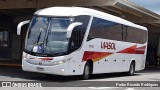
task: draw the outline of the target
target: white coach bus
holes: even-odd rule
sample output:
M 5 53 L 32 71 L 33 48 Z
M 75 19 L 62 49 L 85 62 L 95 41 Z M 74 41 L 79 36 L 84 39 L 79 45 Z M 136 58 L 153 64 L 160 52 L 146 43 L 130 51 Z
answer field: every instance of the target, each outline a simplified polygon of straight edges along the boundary
M 26 37 L 25 45 L 22 60 L 22 69 L 25 71 L 35 72 L 42 73 L 60 75 L 64 76 L 73 75 L 82 75 L 83 79 L 88 79 L 91 74 L 109 73 L 118 72 L 126 72 L 130 75 L 134 75 L 134 71 L 144 70 L 145 66 L 147 47 L 147 42 L 148 36 L 147 28 L 140 26 L 128 21 L 112 15 L 92 9 L 79 7 L 52 7 L 36 11 L 31 21 L 23 21 L 18 25 L 17 30 L 18 35 L 20 35 L 21 27 L 25 24 L 30 23 Z

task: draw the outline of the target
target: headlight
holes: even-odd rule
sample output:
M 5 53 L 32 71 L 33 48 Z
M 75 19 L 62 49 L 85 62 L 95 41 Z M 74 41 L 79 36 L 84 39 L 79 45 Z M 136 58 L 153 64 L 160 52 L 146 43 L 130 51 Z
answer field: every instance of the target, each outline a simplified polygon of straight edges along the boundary
M 65 63 L 70 61 L 72 59 L 69 58 L 67 59 L 66 59 L 58 61 L 53 62 L 53 65 L 57 65 Z

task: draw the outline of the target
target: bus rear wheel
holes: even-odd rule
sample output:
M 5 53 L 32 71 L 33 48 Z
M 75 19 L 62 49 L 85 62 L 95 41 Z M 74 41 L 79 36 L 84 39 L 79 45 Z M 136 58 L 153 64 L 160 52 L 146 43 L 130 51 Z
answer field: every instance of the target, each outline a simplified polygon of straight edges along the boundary
M 88 61 L 85 65 L 82 77 L 82 79 L 86 80 L 89 79 L 91 70 L 89 62 Z
M 135 69 L 135 63 L 133 61 L 130 65 L 129 71 L 128 74 L 130 76 L 134 75 Z

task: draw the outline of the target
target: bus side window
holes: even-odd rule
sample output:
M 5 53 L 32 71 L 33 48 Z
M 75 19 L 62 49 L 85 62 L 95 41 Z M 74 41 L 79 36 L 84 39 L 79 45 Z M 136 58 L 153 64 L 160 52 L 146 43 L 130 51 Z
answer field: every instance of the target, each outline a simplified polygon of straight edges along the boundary
M 107 39 L 112 40 L 122 41 L 122 33 L 123 35 L 122 30 L 122 25 L 118 23 L 106 20 L 99 18 L 94 17 L 92 23 L 88 36 L 87 41 L 88 41 L 95 38 Z
M 74 29 L 72 33 L 71 42 L 71 49 L 73 49 L 74 50 L 79 48 L 81 44 L 81 40 L 82 42 L 81 37 L 81 32 L 79 26 L 75 28 Z
M 128 26 L 126 26 L 125 31 L 126 29 L 125 41 L 128 42 L 136 43 L 143 44 L 146 42 L 147 42 L 147 31 L 136 28 Z
M 75 22 L 82 22 L 83 24 L 79 26 L 77 26 L 73 29 L 70 41 L 70 49 L 69 47 L 70 51 L 68 52 L 72 52 L 80 48 L 82 44 L 86 31 L 88 25 L 89 19 L 90 21 L 90 16 L 82 15 L 83 16 L 78 16 L 75 18 Z
M 81 29 L 83 29 L 82 26 L 77 26 L 77 28 L 76 26 L 72 32 L 71 41 L 70 40 L 71 44 L 70 47 L 71 51 L 73 51 L 79 48 L 81 48 L 79 47 L 83 44 L 82 43 L 85 33 L 84 35 L 85 32 Z
M 89 41 L 95 38 L 93 36 L 89 34 L 87 38 L 87 41 Z

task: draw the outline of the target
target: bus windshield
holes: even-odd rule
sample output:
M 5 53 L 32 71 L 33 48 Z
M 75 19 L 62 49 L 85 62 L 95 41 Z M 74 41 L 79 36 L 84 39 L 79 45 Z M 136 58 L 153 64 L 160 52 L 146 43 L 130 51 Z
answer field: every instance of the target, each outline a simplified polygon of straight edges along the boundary
M 54 17 L 38 16 L 34 16 L 30 24 L 26 38 L 25 45 L 25 49 L 24 47 L 25 52 L 39 56 L 58 56 L 65 55 L 74 51 L 80 48 L 82 44 L 87 27 L 90 19 L 90 16 L 84 15 L 78 15 L 80 16 L 68 17 Z M 75 22 L 80 22 L 83 24 L 79 26 L 76 26 L 73 30 L 70 38 L 67 38 L 67 28 L 68 28 L 70 24 L 74 23 Z
M 25 48 L 28 52 L 29 51 L 36 53 L 52 54 L 61 53 L 66 53 L 67 51 L 68 46 L 68 42 L 69 42 L 66 36 L 68 26 L 70 25 L 73 20 L 73 18 L 54 18 L 40 17 L 36 16 L 34 17 L 33 17 L 26 40 Z

